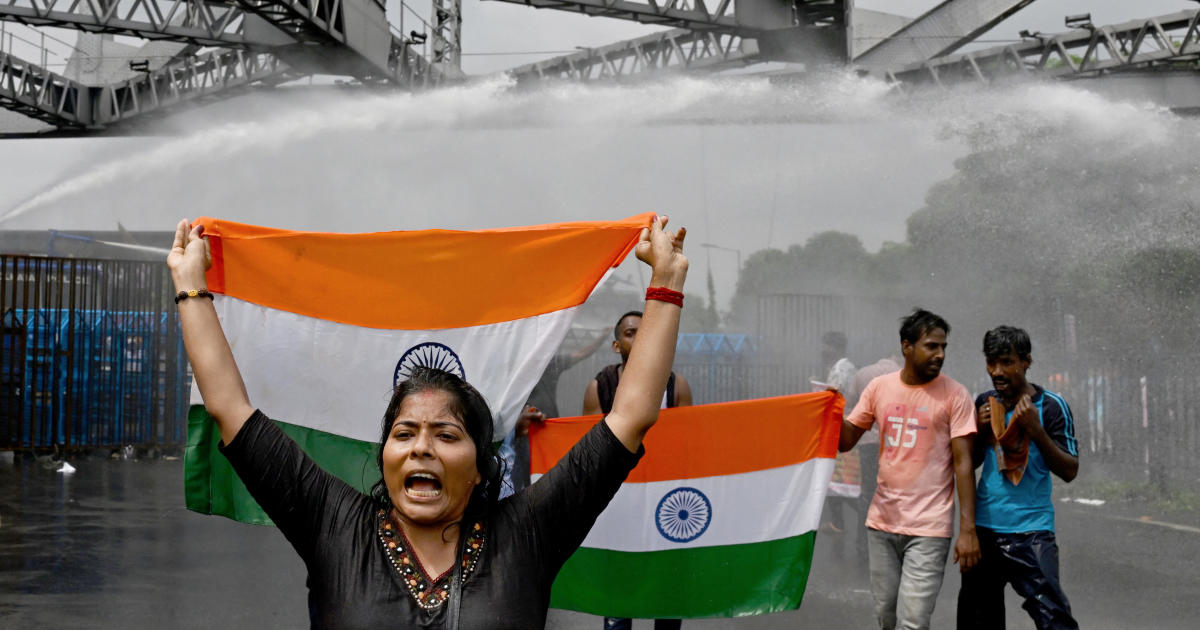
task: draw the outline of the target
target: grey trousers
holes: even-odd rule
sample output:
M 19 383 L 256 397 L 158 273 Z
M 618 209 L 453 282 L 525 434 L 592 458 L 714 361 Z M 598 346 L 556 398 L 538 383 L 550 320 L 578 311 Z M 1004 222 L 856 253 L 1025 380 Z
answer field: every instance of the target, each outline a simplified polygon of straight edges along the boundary
M 882 630 L 928 630 L 930 621 L 942 583 L 950 544 L 950 538 L 912 536 L 885 532 L 868 528 L 868 552 L 872 589 L 876 615 Z

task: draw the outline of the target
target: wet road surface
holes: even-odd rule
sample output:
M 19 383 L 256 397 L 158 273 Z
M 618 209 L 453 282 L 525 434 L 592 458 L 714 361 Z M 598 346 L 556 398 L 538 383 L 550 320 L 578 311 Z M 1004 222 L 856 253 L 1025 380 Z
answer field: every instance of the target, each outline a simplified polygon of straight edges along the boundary
M 226 630 L 307 627 L 305 569 L 284 538 L 273 528 L 247 525 L 190 512 L 183 507 L 182 462 L 162 460 L 129 461 L 92 459 L 73 460 L 78 472 L 66 477 L 34 460 L 19 460 L 14 464 L 0 464 L 0 628 L 222 628 Z M 1083 629 L 1196 628 L 1200 614 L 1200 523 L 1182 523 L 1133 512 L 1071 504 L 1059 506 L 1058 524 L 1063 584 Z M 865 570 L 856 557 L 857 532 L 821 532 L 808 590 L 801 610 L 749 618 L 687 621 L 684 628 L 875 628 Z M 934 628 L 952 628 L 959 581 L 956 567 L 950 564 L 934 616 Z M 598 617 L 552 610 L 547 628 L 596 630 L 602 626 Z M 1008 628 L 1033 628 L 1015 596 L 1008 592 Z M 651 628 L 644 620 L 634 627 Z

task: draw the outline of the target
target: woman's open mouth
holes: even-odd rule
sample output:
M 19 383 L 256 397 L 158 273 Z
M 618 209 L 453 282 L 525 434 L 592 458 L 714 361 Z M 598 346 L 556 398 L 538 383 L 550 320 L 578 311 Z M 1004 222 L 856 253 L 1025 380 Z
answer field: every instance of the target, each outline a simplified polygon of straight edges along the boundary
M 424 472 L 415 472 L 408 475 L 404 481 L 404 487 L 406 494 L 415 499 L 431 499 L 440 497 L 442 489 L 442 485 L 439 479 L 433 474 Z

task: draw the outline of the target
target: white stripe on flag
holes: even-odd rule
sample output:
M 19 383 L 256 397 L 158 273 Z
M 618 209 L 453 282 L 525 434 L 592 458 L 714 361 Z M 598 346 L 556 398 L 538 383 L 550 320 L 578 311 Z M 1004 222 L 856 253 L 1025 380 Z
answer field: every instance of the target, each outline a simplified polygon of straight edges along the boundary
M 423 343 L 441 344 L 456 353 L 468 381 L 485 396 L 496 419 L 498 440 L 512 429 L 528 396 L 568 330 L 578 306 L 515 321 L 454 329 L 430 330 L 386 330 L 347 325 L 268 308 L 219 294 L 213 302 L 246 384 L 251 402 L 270 416 L 294 424 L 360 440 L 377 442 L 381 419 L 390 397 L 396 366 L 407 350 Z M 202 401 L 193 384 L 192 402 L 199 405 Z M 441 354 L 441 348 L 426 347 Z
M 819 524 L 823 500 L 834 466 L 834 459 L 816 458 L 796 465 L 731 475 L 642 483 L 625 483 L 597 521 L 581 546 L 616 551 L 641 552 L 761 542 L 791 537 L 816 530 Z M 676 542 L 660 532 L 655 516 L 661 500 L 669 493 L 680 488 L 691 488 L 699 491 L 709 502 L 711 519 L 702 534 L 688 542 Z

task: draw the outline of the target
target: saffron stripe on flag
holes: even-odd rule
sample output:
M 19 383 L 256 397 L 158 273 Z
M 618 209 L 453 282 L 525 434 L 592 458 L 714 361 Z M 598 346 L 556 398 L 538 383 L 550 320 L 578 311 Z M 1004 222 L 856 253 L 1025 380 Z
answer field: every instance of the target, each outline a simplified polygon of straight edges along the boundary
M 201 218 L 215 259 L 207 275 L 209 290 L 277 309 L 326 320 L 374 328 L 397 329 L 458 328 L 521 319 L 582 304 L 606 272 L 620 263 L 636 243 L 640 229 L 649 224 L 652 212 L 617 221 L 565 223 L 478 231 L 425 230 L 354 234 L 303 232 L 268 228 L 209 218 Z
M 726 475 L 791 465 L 819 457 L 835 457 L 844 402 L 840 395 L 826 391 L 751 400 L 666 409 L 662 410 L 657 422 L 644 439 L 647 455 L 627 478 L 627 483 L 657 481 Z M 599 415 L 549 420 L 530 429 L 531 438 L 539 444 L 531 450 L 531 473 L 544 474 L 600 419 Z

